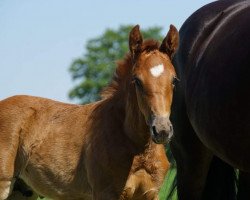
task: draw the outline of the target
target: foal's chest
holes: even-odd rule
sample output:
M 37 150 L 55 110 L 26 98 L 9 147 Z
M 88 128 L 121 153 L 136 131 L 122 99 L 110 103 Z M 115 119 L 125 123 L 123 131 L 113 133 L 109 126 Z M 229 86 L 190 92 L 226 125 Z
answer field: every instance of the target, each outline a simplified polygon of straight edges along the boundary
M 156 152 L 152 153 L 150 150 L 140 155 L 135 156 L 133 162 L 127 181 L 124 189 L 122 195 L 121 199 L 144 199 L 144 200 L 157 198 L 160 187 L 163 182 L 166 173 L 169 167 L 169 163 L 165 154 L 164 146 L 160 151 L 162 152 L 163 149 L 163 153 L 159 154 Z

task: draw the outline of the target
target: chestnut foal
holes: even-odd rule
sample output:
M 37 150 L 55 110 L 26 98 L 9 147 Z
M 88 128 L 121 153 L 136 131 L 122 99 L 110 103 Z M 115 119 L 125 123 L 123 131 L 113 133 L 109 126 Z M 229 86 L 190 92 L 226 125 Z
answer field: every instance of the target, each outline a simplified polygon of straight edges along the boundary
M 178 32 L 172 24 L 168 33 L 160 46 L 155 40 L 148 40 L 144 43 L 137 24 L 132 30 L 129 37 L 129 44 L 130 52 L 123 61 L 119 62 L 112 82 L 103 93 L 103 100 L 85 105 L 76 105 L 66 104 L 42 98 L 27 96 L 16 96 L 0 101 L 0 200 L 6 199 L 10 193 L 16 177 L 23 179 L 35 192 L 43 196 L 56 200 L 96 199 L 100 200 L 135 199 L 154 200 L 158 199 L 158 192 L 169 166 L 164 147 L 162 143 L 166 143 L 170 138 L 173 132 L 172 126 L 169 118 L 172 100 L 173 88 L 172 82 L 175 77 L 175 71 L 171 61 L 178 45 Z

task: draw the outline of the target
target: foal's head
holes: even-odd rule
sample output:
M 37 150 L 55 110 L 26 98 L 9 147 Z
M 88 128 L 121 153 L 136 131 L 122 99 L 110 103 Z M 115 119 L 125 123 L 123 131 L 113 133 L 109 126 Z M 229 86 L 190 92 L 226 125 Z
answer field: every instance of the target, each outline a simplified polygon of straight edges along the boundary
M 129 38 L 129 47 L 133 62 L 132 76 L 131 80 L 135 88 L 138 105 L 141 112 L 145 118 L 147 125 L 149 126 L 151 135 L 154 142 L 159 143 L 164 143 L 168 141 L 173 134 L 173 130 L 172 125 L 169 119 L 170 113 L 174 86 L 173 82 L 176 77 L 175 71 L 171 61 L 178 46 L 179 35 L 177 30 L 172 24 L 167 35 L 160 46 L 156 41 L 143 41 L 138 25 L 131 30 Z

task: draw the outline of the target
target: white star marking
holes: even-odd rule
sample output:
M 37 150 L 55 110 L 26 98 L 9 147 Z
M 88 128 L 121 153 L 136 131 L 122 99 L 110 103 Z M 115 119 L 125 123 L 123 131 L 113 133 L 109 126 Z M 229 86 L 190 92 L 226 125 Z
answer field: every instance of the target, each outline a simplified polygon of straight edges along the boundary
M 158 64 L 160 65 L 155 66 L 150 69 L 151 74 L 155 77 L 159 77 L 164 71 L 164 67 L 163 64 Z

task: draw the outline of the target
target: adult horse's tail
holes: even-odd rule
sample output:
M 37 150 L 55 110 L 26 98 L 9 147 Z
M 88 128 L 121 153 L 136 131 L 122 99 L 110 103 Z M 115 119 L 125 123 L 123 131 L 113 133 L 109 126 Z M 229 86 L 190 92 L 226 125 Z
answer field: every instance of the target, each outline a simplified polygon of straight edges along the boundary
M 236 182 L 237 180 L 236 175 L 236 171 L 229 165 L 220 159 L 218 157 L 214 156 L 213 160 L 212 160 L 208 175 L 206 184 L 205 189 L 203 193 L 203 200 L 212 200 L 210 199 L 217 200 L 236 200 Z

